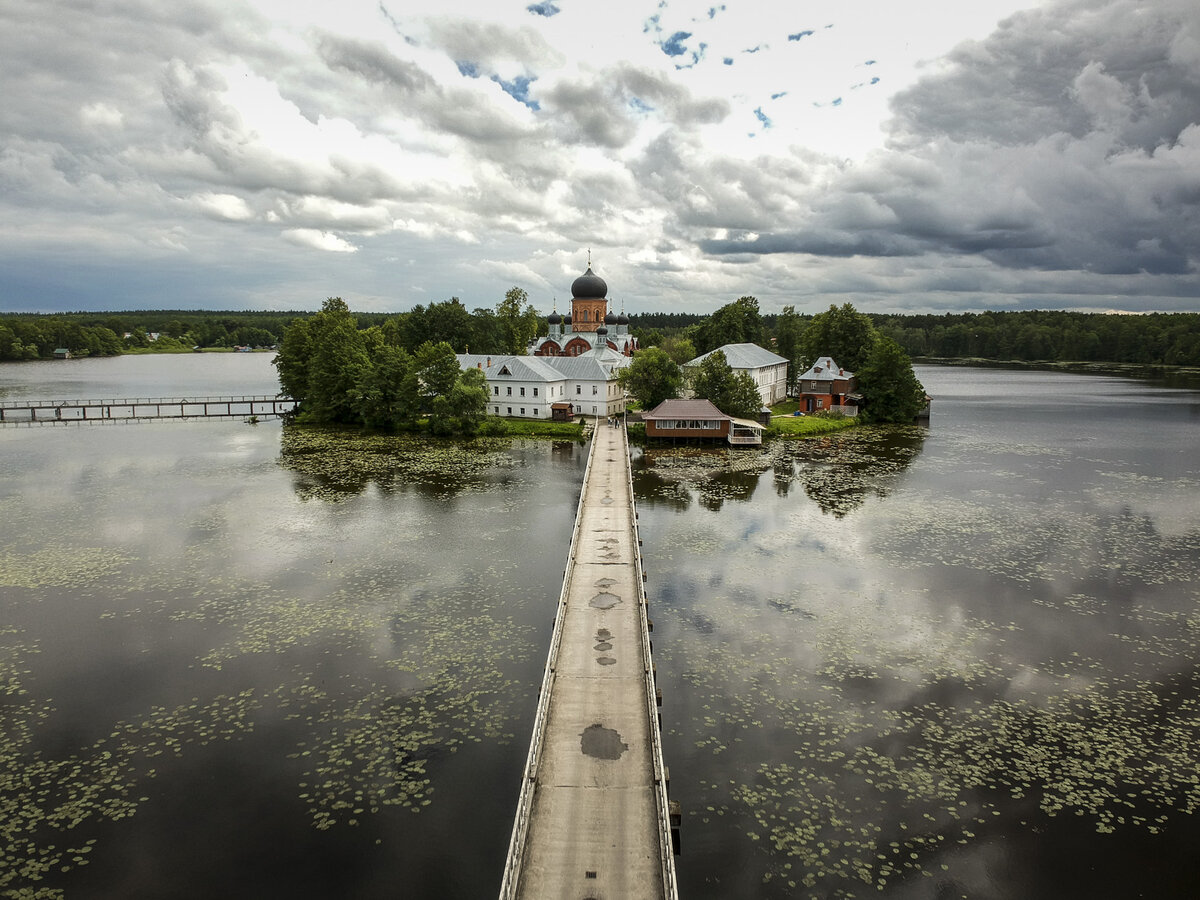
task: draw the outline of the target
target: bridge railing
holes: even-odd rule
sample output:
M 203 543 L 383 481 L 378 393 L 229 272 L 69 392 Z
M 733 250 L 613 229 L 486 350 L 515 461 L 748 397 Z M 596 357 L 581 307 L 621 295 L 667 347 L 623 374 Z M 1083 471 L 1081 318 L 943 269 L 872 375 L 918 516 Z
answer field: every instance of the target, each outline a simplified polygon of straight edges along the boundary
M 635 513 L 632 518 L 632 533 L 636 583 L 638 588 L 643 658 L 645 673 L 646 705 L 649 724 L 660 850 L 660 862 L 665 900 L 677 900 L 678 895 L 670 817 L 670 804 L 660 728 L 658 722 L 658 704 L 655 672 L 650 645 L 649 630 L 648 599 L 645 589 L 646 576 L 642 566 L 641 541 L 632 478 L 632 459 L 630 458 L 627 470 L 630 503 Z M 626 453 L 631 452 L 627 442 Z
M 275 395 L 223 395 L 219 396 L 124 398 L 67 399 L 32 399 L 0 400 L 0 408 L 7 409 L 50 409 L 62 407 L 126 406 L 173 405 L 197 405 L 207 403 L 276 402 L 280 403 L 293 402 L 290 397 Z
M 571 537 L 569 552 L 559 599 L 555 612 L 555 621 L 536 710 L 529 751 L 523 777 L 500 893 L 501 900 L 510 900 L 517 896 L 519 874 L 527 837 L 545 728 L 548 721 L 551 696 L 565 616 L 563 614 L 573 576 L 576 551 L 590 472 L 598 440 L 593 436 L 590 447 Z

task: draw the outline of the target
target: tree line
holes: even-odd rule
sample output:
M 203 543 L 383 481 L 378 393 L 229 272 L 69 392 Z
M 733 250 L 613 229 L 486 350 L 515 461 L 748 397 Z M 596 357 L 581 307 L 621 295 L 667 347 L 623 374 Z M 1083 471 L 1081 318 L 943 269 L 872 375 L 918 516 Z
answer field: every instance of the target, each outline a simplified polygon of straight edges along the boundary
M 315 316 L 314 312 L 212 311 L 151 310 L 95 313 L 76 312 L 56 314 L 0 313 L 0 360 L 50 359 L 58 348 L 70 350 L 73 356 L 109 356 L 140 350 L 172 351 L 242 347 L 266 348 L 279 346 L 290 323 Z M 456 352 L 519 353 L 536 337 L 546 333 L 545 319 L 530 305 L 526 291 L 514 286 L 494 308 L 467 309 L 457 297 L 398 313 L 350 312 L 358 329 L 384 327 L 390 342 L 412 353 L 427 341 L 448 343 Z
M 317 314 L 296 320 L 289 326 L 274 361 L 283 392 L 297 401 L 298 419 L 316 424 L 346 424 L 382 431 L 409 430 L 424 420 L 432 434 L 473 434 L 486 429 L 487 379 L 479 369 L 461 370 L 453 348 L 448 342 L 426 340 L 411 353 L 397 342 L 398 332 L 391 320 L 362 329 L 342 298 L 329 298 Z
M 1131 315 L 1034 310 L 933 315 L 875 315 L 871 317 L 879 331 L 891 337 L 914 357 L 975 358 L 997 361 L 1048 362 L 1074 361 L 1200 367 L 1200 313 L 1158 313 Z
M 1200 313 L 1162 313 L 1131 315 L 1032 310 L 928 315 L 866 314 L 877 331 L 893 340 L 910 356 L 920 358 L 976 358 L 994 361 L 1122 363 L 1200 367 Z M 114 355 L 136 349 L 177 350 L 195 348 L 268 347 L 278 345 L 289 323 L 315 314 L 298 311 L 258 311 L 151 310 L 121 312 L 40 314 L 0 313 L 0 360 L 50 358 L 58 347 L 69 349 L 73 355 Z M 427 340 L 449 343 L 456 352 L 519 353 L 534 338 L 546 333 L 545 316 L 533 308 L 525 291 L 513 287 L 497 307 L 469 309 L 456 297 L 396 313 L 352 312 L 359 329 L 386 325 L 393 341 L 411 353 Z M 790 349 L 814 315 L 797 313 L 791 305 L 776 314 L 761 314 L 755 297 L 742 297 L 710 314 L 649 312 L 630 315 L 630 329 L 643 348 L 658 346 L 681 363 L 728 343 L 753 342 L 792 358 Z

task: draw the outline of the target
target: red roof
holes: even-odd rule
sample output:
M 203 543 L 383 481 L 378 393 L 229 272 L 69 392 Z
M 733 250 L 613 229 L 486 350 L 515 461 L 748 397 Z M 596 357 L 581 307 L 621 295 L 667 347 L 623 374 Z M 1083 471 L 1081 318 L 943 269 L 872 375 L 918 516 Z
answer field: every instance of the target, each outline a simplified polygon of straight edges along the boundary
M 720 411 L 711 401 L 704 399 L 669 399 L 663 401 L 652 410 L 643 414 L 642 419 L 647 420 L 668 419 L 709 420 L 727 420 L 731 418 Z

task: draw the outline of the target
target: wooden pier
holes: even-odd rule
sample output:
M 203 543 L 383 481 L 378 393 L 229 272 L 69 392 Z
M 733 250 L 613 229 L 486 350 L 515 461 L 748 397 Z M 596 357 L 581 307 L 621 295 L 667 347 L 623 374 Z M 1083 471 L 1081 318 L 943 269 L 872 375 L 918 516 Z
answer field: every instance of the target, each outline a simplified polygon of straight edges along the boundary
M 554 627 L 500 895 L 501 900 L 525 898 L 607 898 L 667 900 L 677 899 L 672 836 L 672 819 L 663 760 L 647 611 L 625 428 L 596 423 Z
M 219 397 L 98 399 L 80 400 L 18 400 L 0 401 L 0 423 L 101 422 L 127 420 L 250 417 L 279 416 L 292 411 L 296 404 L 291 398 L 272 396 L 223 396 Z

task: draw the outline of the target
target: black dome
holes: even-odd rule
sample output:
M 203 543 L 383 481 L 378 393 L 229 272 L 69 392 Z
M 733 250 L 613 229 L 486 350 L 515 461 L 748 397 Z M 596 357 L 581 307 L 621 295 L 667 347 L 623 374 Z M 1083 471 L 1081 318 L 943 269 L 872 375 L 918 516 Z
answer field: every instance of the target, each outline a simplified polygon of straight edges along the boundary
M 600 336 L 607 336 L 608 332 L 607 328 L 602 325 L 596 329 L 596 334 Z
M 568 325 L 572 325 L 572 317 L 570 314 L 566 314 L 563 321 L 563 324 Z
M 607 284 L 603 279 L 594 274 L 590 266 L 585 273 L 573 281 L 571 288 L 572 297 L 579 299 L 599 299 L 607 296 Z
M 612 325 L 617 323 L 617 318 L 615 314 L 611 311 L 605 316 L 604 323 L 607 325 Z
M 617 324 L 624 325 L 629 325 L 629 319 L 627 315 L 623 312 L 617 317 Z
M 562 317 L 554 310 L 547 318 L 548 324 L 553 324 L 557 325 L 562 323 Z

